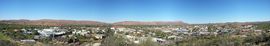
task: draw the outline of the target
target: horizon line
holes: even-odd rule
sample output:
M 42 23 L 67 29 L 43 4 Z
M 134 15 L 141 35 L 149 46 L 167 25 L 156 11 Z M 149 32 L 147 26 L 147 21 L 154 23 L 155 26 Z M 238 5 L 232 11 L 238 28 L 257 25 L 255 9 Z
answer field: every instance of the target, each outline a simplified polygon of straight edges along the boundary
M 93 20 L 78 20 L 64 19 L 0 19 L 0 21 L 5 20 L 31 20 L 29 21 L 34 20 L 64 20 L 77 21 L 93 21 L 105 23 L 111 23 L 109 24 L 114 23 L 123 22 L 128 21 L 133 22 L 131 21 L 138 22 L 180 22 L 188 24 L 209 24 L 222 23 L 242 23 L 255 22 L 263 22 L 270 21 L 270 20 L 260 21 L 237 21 L 223 22 L 215 22 L 201 23 L 187 23 L 183 21 L 179 20 L 171 21 L 172 20 L 164 21 L 165 20 L 157 21 L 138 21 L 140 20 L 136 21 L 132 20 L 128 20 L 113 22 L 108 22 Z

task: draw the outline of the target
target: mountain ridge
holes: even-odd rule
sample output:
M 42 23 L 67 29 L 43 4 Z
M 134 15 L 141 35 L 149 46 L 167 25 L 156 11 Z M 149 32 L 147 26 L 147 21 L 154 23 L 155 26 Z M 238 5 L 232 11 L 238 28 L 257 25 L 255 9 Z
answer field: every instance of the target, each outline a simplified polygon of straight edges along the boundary
M 116 25 L 186 25 L 188 24 L 181 21 L 147 21 L 149 22 L 143 21 L 123 21 L 114 23 L 112 24 Z
M 11 24 L 16 24 L 31 25 L 47 25 L 56 26 L 67 25 L 71 24 L 78 25 L 104 25 L 108 23 L 106 23 L 95 21 L 84 21 L 70 20 L 59 20 L 47 19 L 33 20 L 19 19 L 21 20 L 0 20 L 0 23 Z
M 33 20 L 23 19 L 20 19 L 16 20 L 0 20 L 0 23 L 9 24 L 16 24 L 31 25 L 54 25 L 58 26 L 65 25 L 73 24 L 78 25 L 105 25 L 109 24 L 116 25 L 189 25 L 189 23 L 187 23 L 180 21 L 123 21 L 112 23 L 108 23 L 96 21 L 84 20 L 63 20 L 49 19 L 45 19 Z M 255 24 L 266 23 L 270 23 L 270 21 L 258 21 L 256 22 L 234 22 L 218 23 L 206 23 L 209 24 Z

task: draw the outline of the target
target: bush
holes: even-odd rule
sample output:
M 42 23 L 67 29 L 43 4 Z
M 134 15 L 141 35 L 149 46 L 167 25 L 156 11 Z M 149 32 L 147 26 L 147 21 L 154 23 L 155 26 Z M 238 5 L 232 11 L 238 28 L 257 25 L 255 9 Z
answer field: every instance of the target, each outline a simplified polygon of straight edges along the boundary
M 148 38 L 144 41 L 143 41 L 138 45 L 141 46 L 161 46 L 157 43 L 152 41 L 152 38 L 148 37 L 150 38 Z
M 127 46 L 127 41 L 126 43 L 127 40 L 121 36 L 117 35 L 111 35 L 113 36 L 108 36 L 108 37 L 104 39 L 101 45 L 102 46 Z
M 184 40 L 179 42 L 178 44 L 177 42 L 177 46 L 241 46 L 243 41 L 243 39 L 241 38 L 235 38 L 227 36 L 203 36 L 199 37 L 196 37 L 185 39 Z

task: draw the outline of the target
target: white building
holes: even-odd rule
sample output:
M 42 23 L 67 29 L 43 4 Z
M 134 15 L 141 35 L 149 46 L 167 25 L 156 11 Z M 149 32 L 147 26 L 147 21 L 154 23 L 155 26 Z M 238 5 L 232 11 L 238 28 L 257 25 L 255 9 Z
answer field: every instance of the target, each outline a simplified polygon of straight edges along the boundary
M 41 36 L 49 37 L 51 35 L 60 35 L 66 33 L 67 30 L 63 29 L 59 29 L 56 27 L 48 29 L 37 30 L 39 31 L 37 31 L 40 35 L 41 33 Z

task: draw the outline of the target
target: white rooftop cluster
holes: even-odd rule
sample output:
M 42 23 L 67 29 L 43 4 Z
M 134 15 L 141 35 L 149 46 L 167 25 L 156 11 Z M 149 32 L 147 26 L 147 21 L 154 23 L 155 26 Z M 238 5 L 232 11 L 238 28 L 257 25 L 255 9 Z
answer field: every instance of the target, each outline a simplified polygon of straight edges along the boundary
M 78 30 L 74 29 L 75 30 L 71 33 L 76 34 L 85 35 L 91 31 L 82 30 Z
M 55 35 L 60 35 L 66 33 L 67 30 L 63 29 L 59 29 L 58 27 L 54 27 L 52 28 L 39 30 L 37 32 L 43 36 L 50 37 L 48 36 Z

